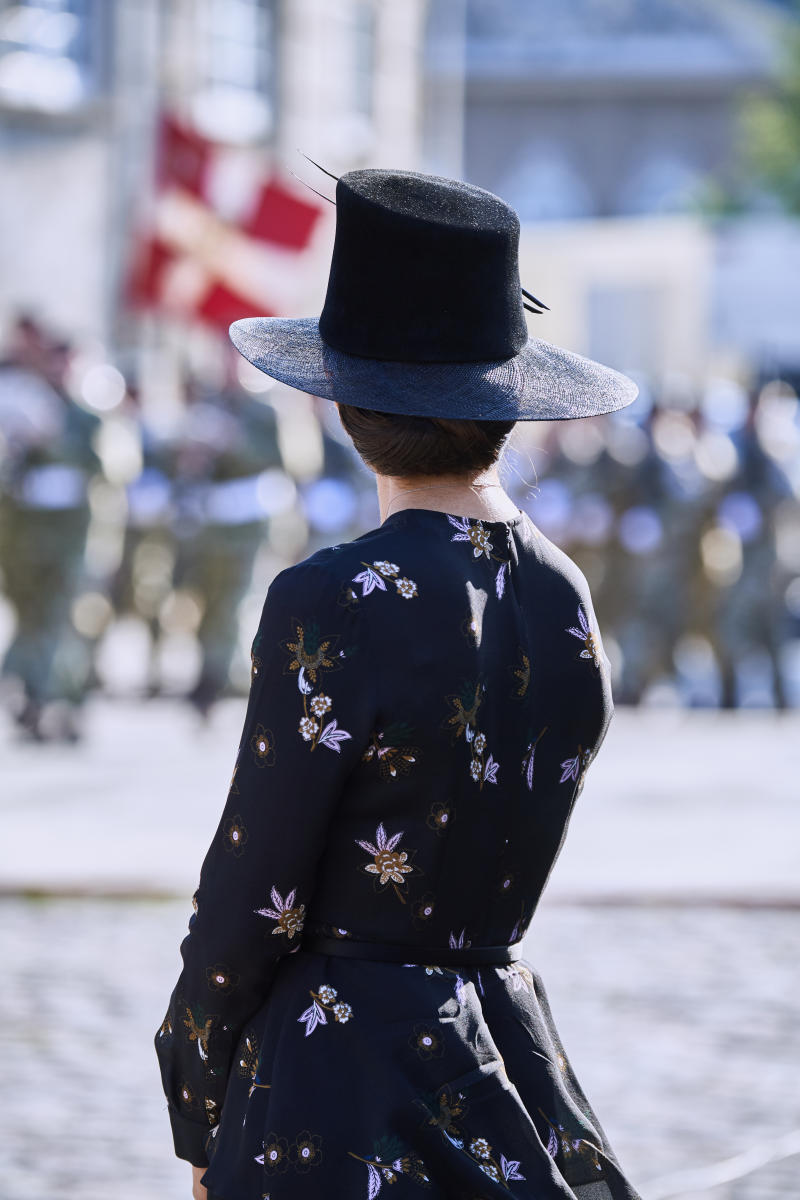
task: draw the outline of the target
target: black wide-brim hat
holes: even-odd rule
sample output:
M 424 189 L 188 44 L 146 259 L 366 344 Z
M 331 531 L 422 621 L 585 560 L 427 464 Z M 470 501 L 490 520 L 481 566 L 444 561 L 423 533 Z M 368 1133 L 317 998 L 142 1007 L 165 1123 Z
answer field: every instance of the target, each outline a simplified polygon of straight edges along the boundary
M 518 268 L 519 220 L 514 210 L 493 193 L 463 182 L 413 172 L 372 169 L 348 172 L 338 179 L 336 189 L 336 232 L 325 304 L 319 318 L 254 317 L 235 321 L 228 332 L 234 345 L 249 362 L 274 379 L 317 396 L 378 411 L 430 417 L 496 420 L 554 420 L 593 416 L 621 409 L 637 398 L 637 383 L 614 369 L 528 334 L 524 308 L 540 314 L 542 302 L 524 293 L 537 307 L 524 303 Z

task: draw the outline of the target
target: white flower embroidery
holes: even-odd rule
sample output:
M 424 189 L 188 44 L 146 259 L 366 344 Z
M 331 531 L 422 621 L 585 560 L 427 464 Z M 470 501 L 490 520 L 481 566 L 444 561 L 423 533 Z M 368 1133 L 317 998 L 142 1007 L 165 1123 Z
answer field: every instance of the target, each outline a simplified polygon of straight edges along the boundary
M 477 733 L 468 723 L 465 727 L 465 738 L 471 745 L 471 751 L 470 774 L 474 781 L 478 782 L 481 788 L 485 782 L 497 783 L 497 773 L 499 764 L 490 753 L 485 763 L 483 757 L 483 752 L 486 746 L 486 736 L 482 733 Z
M 346 1023 L 353 1015 L 352 1008 L 349 1004 L 339 1000 L 335 1002 L 337 995 L 336 989 L 326 984 L 320 986 L 317 992 L 311 992 L 312 1003 L 301 1015 L 297 1020 L 306 1026 L 306 1036 L 310 1035 L 318 1025 L 327 1024 L 326 1009 L 333 1012 L 335 1022 Z
M 484 1137 L 472 1138 L 468 1149 L 476 1159 L 481 1170 L 491 1178 L 497 1181 L 512 1179 L 517 1181 L 526 1179 L 518 1170 L 520 1165 L 519 1161 L 506 1159 L 501 1153 L 499 1163 L 493 1158 L 491 1153 L 492 1147 Z
M 370 564 L 362 561 L 363 570 L 352 578 L 352 582 L 361 583 L 362 587 L 362 596 L 366 596 L 376 589 L 387 592 L 386 578 L 392 578 L 398 574 L 399 568 L 396 564 L 384 561 L 377 561 Z M 417 587 L 414 581 L 406 577 L 402 577 L 394 580 L 396 587 L 397 593 L 405 598 L 411 598 L 417 594 Z
M 405 598 L 411 598 L 418 594 L 416 584 L 414 581 L 404 577 L 395 581 L 398 593 Z
M 300 720 L 298 728 L 305 741 L 310 741 L 313 737 L 314 733 L 318 730 L 320 724 L 309 717 L 304 717 Z

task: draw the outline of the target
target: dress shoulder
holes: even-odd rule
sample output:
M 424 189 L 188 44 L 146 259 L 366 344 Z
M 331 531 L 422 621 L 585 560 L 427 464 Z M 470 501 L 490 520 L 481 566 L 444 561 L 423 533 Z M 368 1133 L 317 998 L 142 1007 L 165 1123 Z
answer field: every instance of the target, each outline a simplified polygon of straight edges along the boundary
M 343 564 L 341 558 L 331 552 L 333 547 L 325 547 L 305 558 L 278 571 L 269 582 L 264 603 L 264 611 L 276 612 L 301 602 L 307 608 L 309 600 L 313 599 L 315 608 L 333 611 L 339 606 L 341 587 L 340 569 Z
M 293 599 L 306 601 L 313 595 L 317 611 L 340 612 L 344 609 L 354 613 L 360 610 L 357 594 L 358 586 L 357 576 L 377 558 L 379 562 L 389 550 L 393 539 L 391 530 L 378 528 L 353 540 L 321 547 L 306 557 L 276 573 L 269 584 L 264 612 L 291 605 Z
M 567 588 L 572 592 L 575 599 L 582 603 L 591 601 L 590 587 L 587 578 L 579 566 L 568 554 L 539 531 L 536 543 L 538 556 L 542 565 Z

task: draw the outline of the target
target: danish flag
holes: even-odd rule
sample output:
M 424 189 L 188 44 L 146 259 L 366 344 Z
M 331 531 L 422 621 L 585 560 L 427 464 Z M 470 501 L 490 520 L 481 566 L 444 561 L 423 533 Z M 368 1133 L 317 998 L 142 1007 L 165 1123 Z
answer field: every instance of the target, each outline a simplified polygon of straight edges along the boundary
M 325 226 L 323 204 L 299 193 L 299 187 L 274 170 L 267 171 L 246 151 L 216 144 L 168 116 L 163 116 L 159 127 L 155 199 L 148 225 L 135 236 L 124 295 L 130 308 L 157 309 L 179 318 L 226 329 L 229 323 L 244 316 L 290 314 L 302 303 L 309 289 L 316 259 L 312 252 L 315 233 Z

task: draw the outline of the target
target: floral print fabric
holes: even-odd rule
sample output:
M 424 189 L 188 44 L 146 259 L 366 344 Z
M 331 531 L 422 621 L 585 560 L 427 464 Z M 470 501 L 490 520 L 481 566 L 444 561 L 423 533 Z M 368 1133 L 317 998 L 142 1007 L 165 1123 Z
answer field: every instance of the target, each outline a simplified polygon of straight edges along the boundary
M 637 1199 L 571 1069 L 550 1012 L 543 983 L 528 961 L 482 966 L 389 962 L 311 952 L 302 946 L 305 932 L 343 940 L 460 947 L 514 943 L 525 934 L 561 846 L 569 817 L 613 714 L 607 665 L 584 577 L 523 515 L 511 522 L 487 522 L 425 509 L 409 509 L 349 543 L 324 548 L 272 579 L 252 645 L 251 688 L 227 799 L 201 870 L 181 954 L 184 963 L 155 1042 L 177 1155 L 207 1169 L 204 1179 L 213 1200 L 265 1200 L 391 1196 Z

